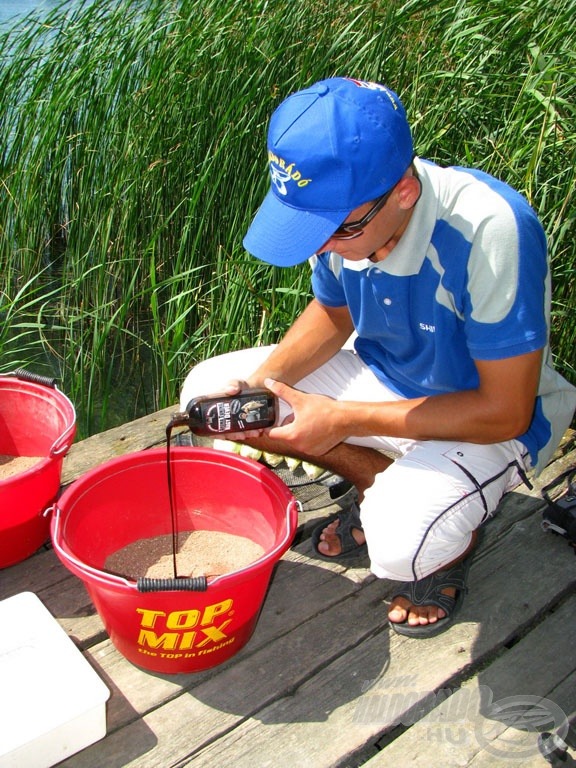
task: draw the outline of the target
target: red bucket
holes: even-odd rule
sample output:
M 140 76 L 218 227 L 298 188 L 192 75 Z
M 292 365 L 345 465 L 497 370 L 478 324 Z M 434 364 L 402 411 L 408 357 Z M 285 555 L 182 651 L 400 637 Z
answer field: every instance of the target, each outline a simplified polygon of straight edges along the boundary
M 0 481 L 0 569 L 18 563 L 33 554 L 49 537 L 49 519 L 43 514 L 54 501 L 59 491 L 63 458 L 73 441 L 76 430 L 76 419 L 74 407 L 68 398 L 59 391 L 52 380 L 23 371 L 18 371 L 7 375 L 0 375 L 0 455 L 42 458 L 27 470 Z
M 297 525 L 298 505 L 290 491 L 272 471 L 252 460 L 208 448 L 176 447 L 170 453 L 178 531 L 219 531 L 245 537 L 262 546 L 264 554 L 246 567 L 216 577 L 181 579 L 128 579 L 105 570 L 108 556 L 141 539 L 173 534 L 167 477 L 167 451 L 163 448 L 133 453 L 106 462 L 71 484 L 53 508 L 52 536 L 55 552 L 67 568 L 83 581 L 115 647 L 131 662 L 150 671 L 170 674 L 198 672 L 217 665 L 231 658 L 248 642 L 254 630 L 274 566 L 293 541 Z

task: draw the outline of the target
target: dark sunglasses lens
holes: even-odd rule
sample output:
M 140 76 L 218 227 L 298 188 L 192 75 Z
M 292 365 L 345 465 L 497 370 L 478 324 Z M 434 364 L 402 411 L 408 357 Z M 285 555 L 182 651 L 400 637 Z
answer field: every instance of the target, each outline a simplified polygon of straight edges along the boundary
M 351 239 L 359 235 L 365 227 L 384 206 L 391 192 L 391 190 L 377 200 L 371 209 L 360 220 L 341 225 L 331 236 L 335 239 Z

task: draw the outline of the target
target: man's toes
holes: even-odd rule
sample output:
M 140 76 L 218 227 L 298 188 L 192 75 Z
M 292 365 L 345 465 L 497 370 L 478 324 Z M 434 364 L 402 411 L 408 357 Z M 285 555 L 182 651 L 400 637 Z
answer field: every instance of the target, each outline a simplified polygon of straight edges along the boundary
M 408 623 L 412 625 L 423 625 L 435 623 L 445 616 L 445 612 L 440 608 L 430 605 L 422 605 L 424 606 L 413 607 L 408 616 Z
M 338 535 L 338 528 L 340 524 L 340 520 L 334 520 L 324 528 L 320 534 L 317 547 L 322 554 L 333 557 L 340 555 L 342 551 L 342 543 L 341 539 Z M 351 528 L 351 534 L 359 547 L 365 543 L 365 536 L 362 528 Z
M 320 535 L 320 540 L 318 544 L 318 549 L 323 555 L 335 556 L 340 554 L 341 548 L 340 540 L 335 533 L 336 526 L 333 523 L 325 528 Z
M 445 612 L 441 609 L 435 606 L 429 605 L 415 606 L 410 603 L 405 598 L 399 597 L 392 603 L 388 613 L 389 620 L 396 623 L 407 623 L 412 626 L 424 625 L 435 622 L 445 617 Z
M 325 555 L 334 556 L 339 554 L 339 546 L 335 544 L 332 539 L 329 540 L 322 537 L 318 544 L 318 549 L 321 553 Z
M 392 602 L 388 612 L 388 616 L 389 620 L 395 623 L 402 623 L 406 621 L 408 617 L 408 611 L 411 606 L 404 598 L 399 597 Z
M 329 523 L 323 531 L 321 535 L 324 536 L 326 535 L 331 536 L 335 536 L 335 533 L 339 525 L 339 521 L 338 520 L 334 520 L 330 523 Z

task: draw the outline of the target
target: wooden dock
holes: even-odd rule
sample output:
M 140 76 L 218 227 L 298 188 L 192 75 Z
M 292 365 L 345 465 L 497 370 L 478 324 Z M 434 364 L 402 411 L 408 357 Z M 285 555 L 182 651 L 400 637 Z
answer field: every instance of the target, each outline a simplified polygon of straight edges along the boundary
M 0 573 L 0 600 L 27 590 L 36 593 L 109 687 L 106 738 L 59 764 L 68 768 L 165 768 L 192 765 L 198 768 L 352 768 L 485 766 L 520 766 L 534 768 L 548 764 L 537 750 L 538 731 L 561 727 L 565 717 L 576 718 L 576 555 L 564 539 L 541 530 L 542 487 L 576 462 L 576 435 L 571 431 L 532 491 L 522 485 L 505 497 L 498 515 L 488 524 L 472 565 L 467 599 L 456 623 L 446 633 L 424 641 L 396 636 L 388 627 L 386 603 L 395 584 L 374 578 L 366 567 L 350 569 L 315 558 L 308 539 L 309 528 L 330 510 L 323 508 L 303 513 L 297 541 L 276 568 L 254 636 L 243 650 L 220 667 L 190 675 L 155 675 L 130 664 L 111 644 L 81 582 L 63 566 L 49 546 L 27 560 Z M 111 456 L 164 444 L 166 426 L 173 407 L 74 444 L 64 463 L 63 486 Z M 38 680 L 22 681 L 33 692 Z

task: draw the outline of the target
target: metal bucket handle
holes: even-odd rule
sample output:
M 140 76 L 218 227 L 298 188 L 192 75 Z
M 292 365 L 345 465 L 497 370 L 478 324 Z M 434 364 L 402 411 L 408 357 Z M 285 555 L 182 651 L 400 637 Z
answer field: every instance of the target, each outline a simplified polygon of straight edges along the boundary
M 73 441 L 75 426 L 75 422 L 72 422 L 66 429 L 54 442 L 50 450 L 50 456 L 53 458 L 66 454 L 70 447 Z
M 11 375 L 21 380 L 30 382 L 56 389 L 56 379 L 47 377 L 27 371 L 21 368 L 17 368 L 10 374 L 5 374 L 9 376 Z
M 75 431 L 75 420 L 76 416 L 74 407 L 71 401 L 58 389 L 55 378 L 46 377 L 26 370 L 22 368 L 18 368 L 10 373 L 0 375 L 4 377 L 14 377 L 20 380 L 48 387 L 59 392 L 59 394 L 67 400 L 74 414 L 74 418 L 72 422 L 54 442 L 51 447 L 49 454 L 50 458 L 55 458 L 66 453 L 69 449 L 72 443 Z
M 203 592 L 208 589 L 208 584 L 206 576 L 199 576 L 197 577 L 164 579 L 158 578 L 150 578 L 142 577 L 137 580 L 137 588 L 139 592 L 183 591 L 194 591 Z

